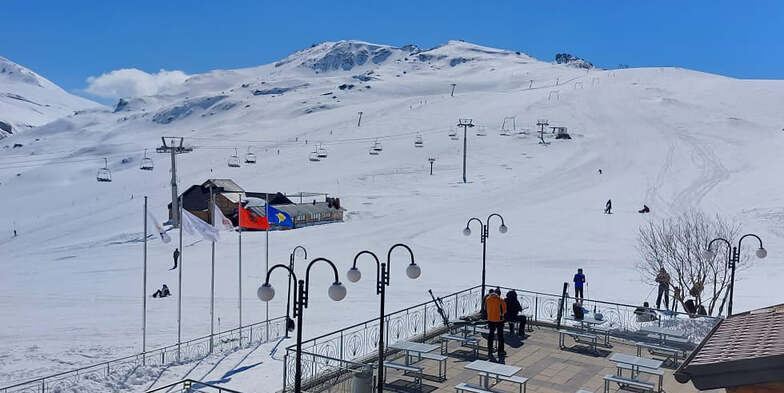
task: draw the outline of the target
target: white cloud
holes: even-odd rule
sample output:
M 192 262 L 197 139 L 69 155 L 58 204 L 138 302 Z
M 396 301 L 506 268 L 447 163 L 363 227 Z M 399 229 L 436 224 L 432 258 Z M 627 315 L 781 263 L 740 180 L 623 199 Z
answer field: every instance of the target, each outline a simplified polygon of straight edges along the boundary
M 175 86 L 182 84 L 189 76 L 180 70 L 169 71 L 161 69 L 159 72 L 151 74 L 135 68 L 130 69 L 120 69 L 105 73 L 97 77 L 91 76 L 86 79 L 87 85 L 86 92 L 93 95 L 106 98 L 116 98 L 142 96 L 153 95 Z

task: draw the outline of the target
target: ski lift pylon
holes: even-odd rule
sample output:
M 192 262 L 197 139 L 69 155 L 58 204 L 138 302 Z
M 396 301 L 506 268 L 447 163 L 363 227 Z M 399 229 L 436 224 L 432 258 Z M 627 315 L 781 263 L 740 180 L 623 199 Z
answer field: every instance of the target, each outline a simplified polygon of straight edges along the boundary
M 227 161 L 228 166 L 234 168 L 240 167 L 240 161 L 238 155 L 237 150 L 235 147 L 235 152 L 232 156 L 231 155 Z
M 147 149 L 145 149 L 143 158 L 141 161 L 140 166 L 140 170 L 143 170 L 152 171 L 154 167 L 154 163 L 153 163 L 152 159 L 147 156 Z
M 105 163 L 104 167 L 99 169 L 97 173 L 96 178 L 98 182 L 110 182 L 112 181 L 111 172 L 109 168 L 108 167 L 108 159 L 104 158 Z

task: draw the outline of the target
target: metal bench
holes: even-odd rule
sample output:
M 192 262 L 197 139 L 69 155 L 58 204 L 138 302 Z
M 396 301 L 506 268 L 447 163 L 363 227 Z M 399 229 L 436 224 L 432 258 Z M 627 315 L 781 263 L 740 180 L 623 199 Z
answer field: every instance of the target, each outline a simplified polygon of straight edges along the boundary
M 481 386 L 465 383 L 461 383 L 457 385 L 456 384 L 455 389 L 457 393 L 467 392 L 474 393 L 498 393 L 492 390 L 489 390 Z
M 594 353 L 598 353 L 597 344 L 598 337 L 593 334 L 579 332 L 575 331 L 565 330 L 562 329 L 558 331 L 559 333 L 559 348 L 563 350 L 563 349 L 567 348 L 565 344 L 565 336 L 571 336 L 576 343 L 585 344 L 590 346 Z
M 496 384 L 502 381 L 513 383 L 518 385 L 519 391 L 521 393 L 526 393 L 526 385 L 528 378 L 520 376 L 513 375 L 508 377 L 495 375 Z M 480 373 L 480 383 L 483 377 L 489 384 L 488 378 L 491 377 L 486 373 Z
M 415 385 L 419 391 L 421 391 L 422 383 L 422 375 L 423 367 L 416 366 L 412 365 L 408 365 L 389 361 L 385 361 L 384 364 L 383 377 L 382 381 L 386 384 L 387 370 L 389 368 L 400 370 L 404 372 L 404 375 L 408 375 L 409 372 L 413 376 Z
M 659 344 L 644 342 L 636 342 L 637 352 L 637 356 L 642 356 L 642 350 L 647 349 L 650 354 L 656 356 L 664 357 L 666 361 L 671 360 L 674 366 L 677 367 L 679 364 L 678 358 L 683 351 L 682 349 L 664 346 Z
M 447 379 L 446 372 L 446 365 L 448 357 L 444 355 L 435 354 L 431 353 L 420 353 L 418 358 L 437 361 L 439 364 L 439 372 L 438 376 L 441 380 L 445 381 Z
M 625 388 L 630 387 L 637 389 L 644 392 L 654 392 L 654 384 L 620 376 L 609 374 L 604 377 L 604 392 L 609 393 L 610 389 L 609 384 L 613 382 L 617 383 L 621 388 Z
M 441 355 L 448 355 L 448 345 L 450 341 L 455 341 L 459 342 L 462 346 L 466 346 L 473 349 L 474 357 L 478 357 L 479 339 L 471 337 L 467 337 L 449 334 L 441 334 L 440 339 Z
M 663 378 L 664 372 L 659 369 L 655 369 L 644 367 L 640 367 L 636 369 L 639 373 L 643 373 L 656 376 L 658 377 L 658 392 L 663 392 Z M 617 365 L 618 375 L 623 377 L 622 370 L 629 370 L 632 374 L 633 368 L 629 365 L 620 363 Z M 634 375 L 631 376 L 634 378 Z
M 581 390 L 579 390 L 574 393 L 593 393 L 595 392 L 589 391 L 588 391 L 580 389 Z
M 602 326 L 597 325 L 590 328 L 589 332 L 594 333 L 603 337 L 603 342 L 598 344 L 608 348 L 612 348 L 612 344 L 610 344 L 610 329 Z

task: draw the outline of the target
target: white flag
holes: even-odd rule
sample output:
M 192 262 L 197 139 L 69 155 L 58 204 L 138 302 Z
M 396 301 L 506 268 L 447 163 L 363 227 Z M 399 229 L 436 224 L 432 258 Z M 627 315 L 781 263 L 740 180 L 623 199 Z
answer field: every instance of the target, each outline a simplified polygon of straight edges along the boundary
M 148 217 L 148 231 L 152 231 L 158 233 L 163 243 L 168 243 L 171 241 L 171 237 L 166 232 L 155 217 L 148 211 L 147 213 Z
M 182 221 L 181 225 L 183 230 L 190 235 L 200 235 L 207 241 L 215 242 L 219 240 L 219 233 L 218 229 L 197 217 L 186 210 L 182 210 Z
M 234 231 L 233 223 L 229 219 L 225 217 L 220 208 L 216 204 L 213 208 L 213 225 L 220 231 Z

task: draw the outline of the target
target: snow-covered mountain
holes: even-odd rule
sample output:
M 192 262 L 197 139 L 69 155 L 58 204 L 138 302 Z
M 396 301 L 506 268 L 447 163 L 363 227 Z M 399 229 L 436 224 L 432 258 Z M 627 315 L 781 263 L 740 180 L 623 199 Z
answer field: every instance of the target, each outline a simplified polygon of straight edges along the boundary
M 764 239 L 770 258 L 743 271 L 734 296 L 737 310 L 772 303 L 767 288 L 777 287 L 784 277 L 779 261 L 784 245 L 784 182 L 779 181 L 784 139 L 780 103 L 784 101 L 784 82 L 776 80 L 741 80 L 678 68 L 586 69 L 536 59 L 515 50 L 500 50 L 454 40 L 427 51 L 412 45 L 399 48 L 356 41 L 317 44 L 268 65 L 198 74 L 154 96 L 122 98 L 114 107 L 84 111 L 10 137 L 3 143 L 24 145 L 0 156 L 0 268 L 0 315 L 12 315 L 0 327 L 0 384 L 136 352 L 140 347 L 142 197 L 148 195 L 150 211 L 163 220 L 170 197 L 168 156 L 153 153 L 162 136 L 182 136 L 194 152 L 177 156 L 180 190 L 209 178 L 230 178 L 246 189 L 263 192 L 326 192 L 339 197 L 347 210 L 345 223 L 270 233 L 270 263 L 286 262 L 293 246 L 304 244 L 310 255 L 329 257 L 344 271 L 358 250 L 369 249 L 382 254 L 395 242 L 410 243 L 423 270 L 420 280 L 395 279 L 387 299 L 388 311 L 427 300 L 426 288 L 442 294 L 478 284 L 481 276 L 480 239 L 460 234 L 468 218 L 501 212 L 510 231 L 504 235 L 493 232 L 488 247 L 488 282 L 557 293 L 579 266 L 587 271 L 587 297 L 640 305 L 652 287 L 636 272 L 636 233 L 641 225 L 694 207 L 735 220 Z M 370 279 L 351 286 L 344 304 L 336 305 L 323 296 L 330 271 L 315 267 L 305 337 L 371 318 L 377 305 Z M 210 245 L 186 235 L 183 253 L 183 338 L 202 336 L 209 331 Z M 216 247 L 216 313 L 223 329 L 237 324 L 237 238 L 225 233 Z M 264 235 L 242 234 L 244 323 L 262 320 L 265 310 L 254 294 L 264 274 Z M 245 391 L 267 391 L 280 386 L 280 363 L 260 351 L 240 362 L 229 386 Z M 176 300 L 149 301 L 148 347 L 176 341 Z M 178 292 L 176 271 L 169 271 L 174 244 L 149 243 L 149 289 L 164 283 Z M 468 131 L 467 185 L 462 183 L 462 142 L 449 137 L 459 118 L 471 118 L 478 127 Z M 573 139 L 538 143 L 537 118 L 567 128 Z M 240 158 L 250 150 L 258 156 L 258 163 L 231 169 L 226 162 L 236 151 Z M 195 366 L 188 365 L 164 371 L 155 386 L 179 379 Z M 96 172 L 107 158 L 113 182 L 96 182 Z M 329 151 L 328 158 L 315 163 L 307 158 L 318 143 Z M 138 170 L 145 148 L 155 163 L 154 171 Z M 208 368 L 192 374 L 207 380 L 220 380 L 222 375 Z M 270 302 L 270 315 L 282 315 L 285 301 Z M 384 145 L 381 155 L 367 154 L 375 140 Z M 612 198 L 615 214 L 601 214 L 606 200 Z M 285 277 L 279 274 L 272 283 L 284 293 Z M 651 208 L 650 216 L 636 213 L 643 203 Z M 137 377 L 141 392 L 153 381 Z M 433 176 L 428 175 L 429 157 L 436 158 Z M 425 140 L 423 149 L 413 146 L 417 134 Z
M 76 111 L 88 108 L 98 107 L 98 104 L 87 99 L 70 94 L 55 84 L 30 70 L 5 58 L 0 57 L 0 139 L 20 131 L 44 124 L 62 117 L 71 115 Z

